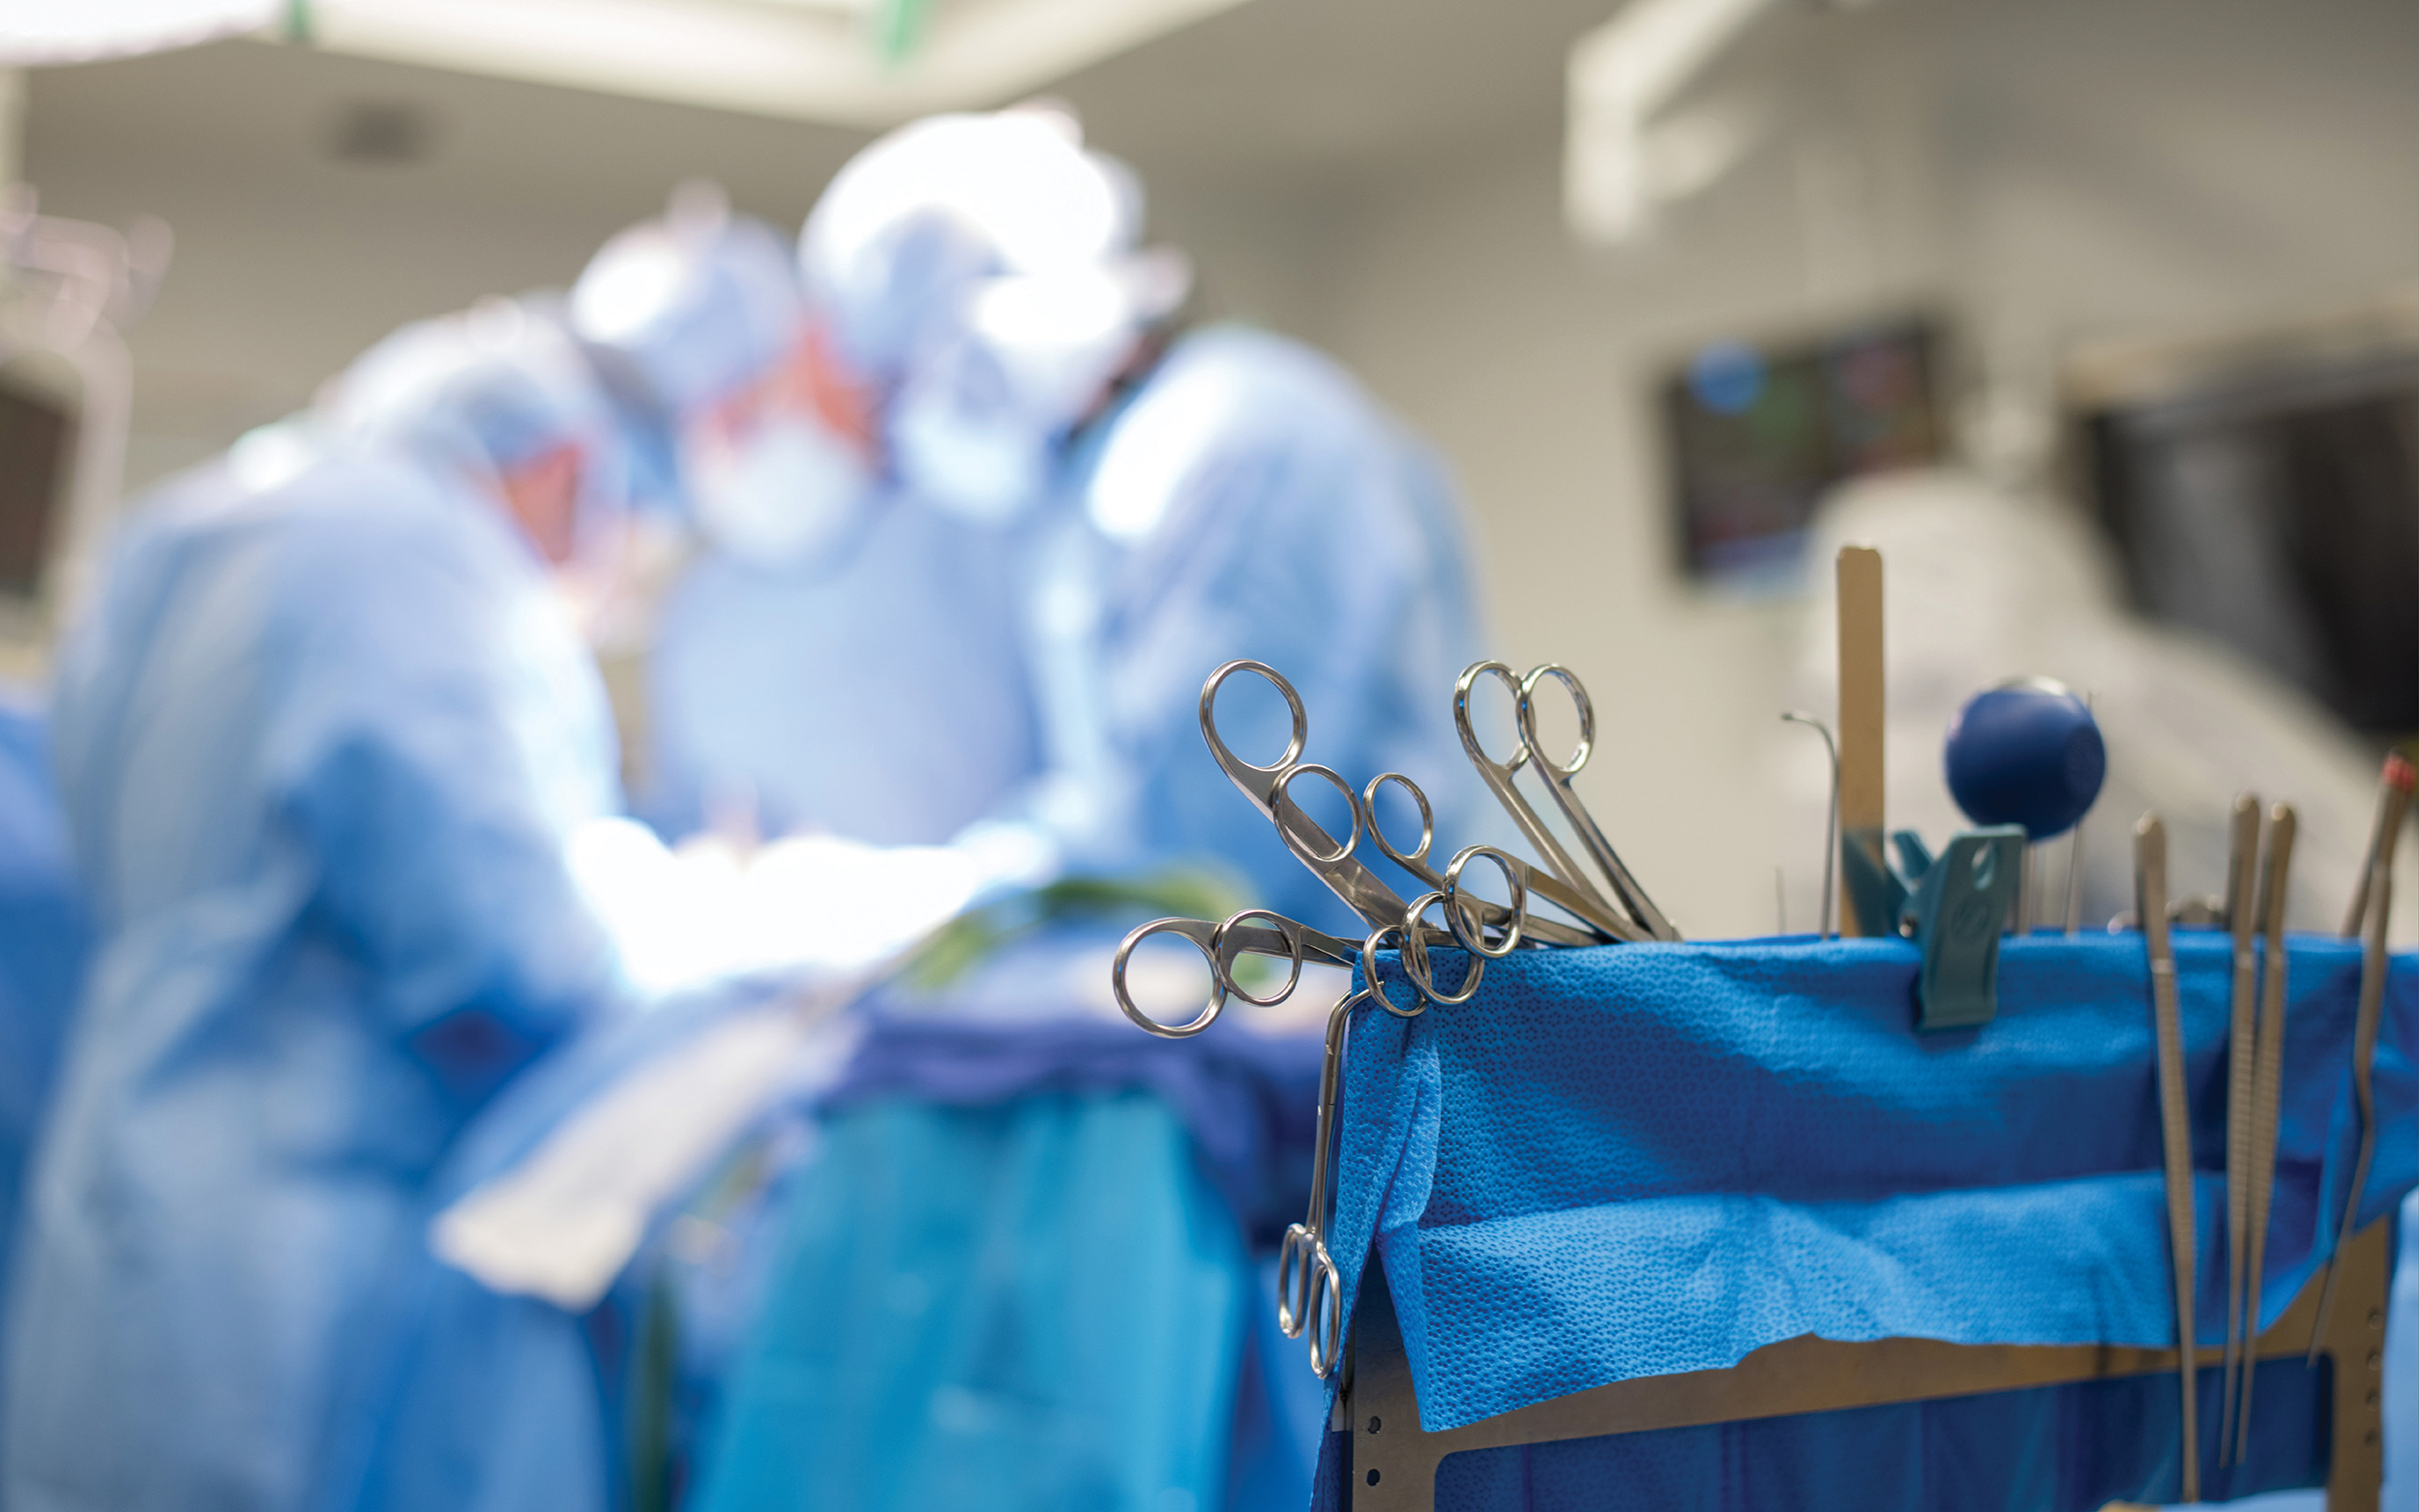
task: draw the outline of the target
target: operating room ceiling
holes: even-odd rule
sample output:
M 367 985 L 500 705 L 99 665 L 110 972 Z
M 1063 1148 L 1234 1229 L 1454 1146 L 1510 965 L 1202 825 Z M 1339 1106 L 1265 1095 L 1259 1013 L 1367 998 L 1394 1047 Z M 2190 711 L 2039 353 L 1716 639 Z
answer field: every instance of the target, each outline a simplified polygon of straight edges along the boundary
M 612 202 L 619 212 L 636 186 L 650 197 L 682 172 L 709 172 L 731 183 L 737 198 L 769 211 L 801 211 L 821 182 L 867 134 L 856 131 L 357 58 L 283 44 L 235 42 L 133 60 L 46 70 L 34 78 L 30 147 L 35 163 L 137 152 L 164 171 L 284 172 L 297 180 L 370 175 L 376 193 L 456 205 L 501 199 L 523 204 Z M 1173 174 L 1288 192 L 1336 187 L 1494 147 L 1509 133 L 1556 133 L 1561 119 L 1565 54 L 1572 40 L 1610 12 L 1607 0 L 1252 0 L 1050 84 L 1082 110 L 1094 139 L 1131 158 L 1148 175 Z M 363 107 L 414 111 L 415 148 L 380 166 L 338 150 Z

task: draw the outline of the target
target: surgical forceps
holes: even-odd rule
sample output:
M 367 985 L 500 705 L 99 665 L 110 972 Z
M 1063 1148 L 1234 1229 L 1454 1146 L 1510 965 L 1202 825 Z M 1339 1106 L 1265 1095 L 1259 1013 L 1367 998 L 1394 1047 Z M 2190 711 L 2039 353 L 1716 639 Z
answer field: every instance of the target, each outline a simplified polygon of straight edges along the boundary
M 1502 662 L 1474 663 L 1456 681 L 1453 701 L 1455 723 L 1464 750 L 1492 792 L 1545 861 L 1559 888 L 1531 879 L 1533 890 L 1605 934 L 1622 940 L 1677 940 L 1678 933 L 1638 884 L 1576 793 L 1571 781 L 1592 756 L 1595 735 L 1592 700 L 1574 673 L 1556 664 L 1541 665 L 1523 676 Z M 1481 678 L 1498 677 L 1513 695 L 1520 745 L 1508 760 L 1500 762 L 1488 756 L 1474 727 L 1470 708 L 1471 694 Z M 1555 801 L 1619 900 L 1621 912 L 1595 887 L 1514 784 L 1518 769 L 1531 762 L 1546 780 Z M 1572 697 L 1581 726 L 1578 745 L 1568 762 L 1557 764 L 1542 752 L 1538 733 L 1535 692 L 1540 682 L 1549 677 L 1561 682 Z

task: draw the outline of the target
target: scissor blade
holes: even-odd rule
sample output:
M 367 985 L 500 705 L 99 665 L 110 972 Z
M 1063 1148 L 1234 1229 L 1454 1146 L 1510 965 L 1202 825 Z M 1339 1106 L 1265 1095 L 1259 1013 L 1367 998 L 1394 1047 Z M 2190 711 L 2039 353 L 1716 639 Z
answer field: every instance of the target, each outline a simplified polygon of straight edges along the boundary
M 1531 867 L 1525 879 L 1534 891 L 1607 936 L 1633 943 L 1648 935 L 1592 887 L 1556 838 L 1508 778 L 1482 765 L 1479 772 L 1502 805 L 1547 866 L 1547 872 Z
M 1229 954 L 1246 953 L 1290 961 L 1294 948 L 1282 931 L 1259 926 L 1239 925 L 1225 931 L 1224 947 Z M 1358 963 L 1359 947 L 1338 937 L 1301 927 L 1301 959 L 1306 963 L 1352 968 Z M 1209 936 L 1206 931 L 1202 937 L 1206 945 Z
M 1549 778 L 1549 785 L 1560 807 L 1623 904 L 1648 936 L 1660 940 L 1678 940 L 1679 934 L 1632 875 L 1578 796 L 1568 779 Z
M 1311 858 L 1333 856 L 1340 846 L 1331 837 L 1280 788 L 1274 793 L 1267 811 L 1271 821 L 1293 837 L 1295 853 L 1325 884 L 1373 929 L 1405 923 L 1406 902 L 1356 857 L 1348 853 L 1328 861 Z
M 1646 932 L 1593 900 L 1574 891 L 1553 876 L 1532 868 L 1524 879 L 1528 890 L 1583 922 L 1586 933 L 1533 916 L 1523 921 L 1523 932 L 1548 943 L 1591 945 L 1611 941 L 1639 942 L 1648 938 Z

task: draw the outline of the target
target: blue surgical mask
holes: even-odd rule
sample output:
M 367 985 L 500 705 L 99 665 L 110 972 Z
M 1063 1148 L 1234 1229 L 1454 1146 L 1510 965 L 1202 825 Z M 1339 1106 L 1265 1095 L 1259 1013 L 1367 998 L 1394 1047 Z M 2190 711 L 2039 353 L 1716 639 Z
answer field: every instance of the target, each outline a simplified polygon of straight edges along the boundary
M 793 570 L 821 565 L 845 547 L 869 516 L 877 484 L 859 452 L 822 427 L 801 417 L 782 413 L 763 422 L 736 449 L 684 447 L 684 463 L 693 508 L 702 531 L 717 548 L 737 560 L 766 568 Z

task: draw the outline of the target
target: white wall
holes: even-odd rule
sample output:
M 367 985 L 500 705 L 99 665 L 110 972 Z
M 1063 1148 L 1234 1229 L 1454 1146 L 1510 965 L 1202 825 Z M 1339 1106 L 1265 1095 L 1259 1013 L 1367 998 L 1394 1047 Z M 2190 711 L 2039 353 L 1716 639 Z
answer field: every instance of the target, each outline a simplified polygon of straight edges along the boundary
M 1781 130 L 1727 178 L 1673 214 L 1652 244 L 1617 254 L 1582 252 L 1560 228 L 1557 132 L 1542 128 L 1450 167 L 1367 188 L 1349 218 L 1314 331 L 1451 458 L 1482 524 L 1501 655 L 1568 661 L 1588 679 L 1611 736 L 1589 789 L 1625 854 L 1684 928 L 1704 934 L 1770 928 L 1774 866 L 1785 863 L 1802 898 L 1819 865 L 1819 836 L 1777 829 L 1768 756 L 1777 730 L 1801 608 L 1728 600 L 1688 587 L 1675 574 L 1650 387 L 1666 363 L 1704 339 L 1767 333 L 1907 302 L 1939 308 L 1968 339 L 1962 387 L 2045 421 L 2056 354 L 2079 338 L 2124 331 L 2208 329 L 2375 295 L 2419 271 L 2419 10 L 2372 0 L 1903 0 L 1865 14 L 1789 15 L 1770 25 L 1704 83 L 1695 104 L 1762 104 Z

